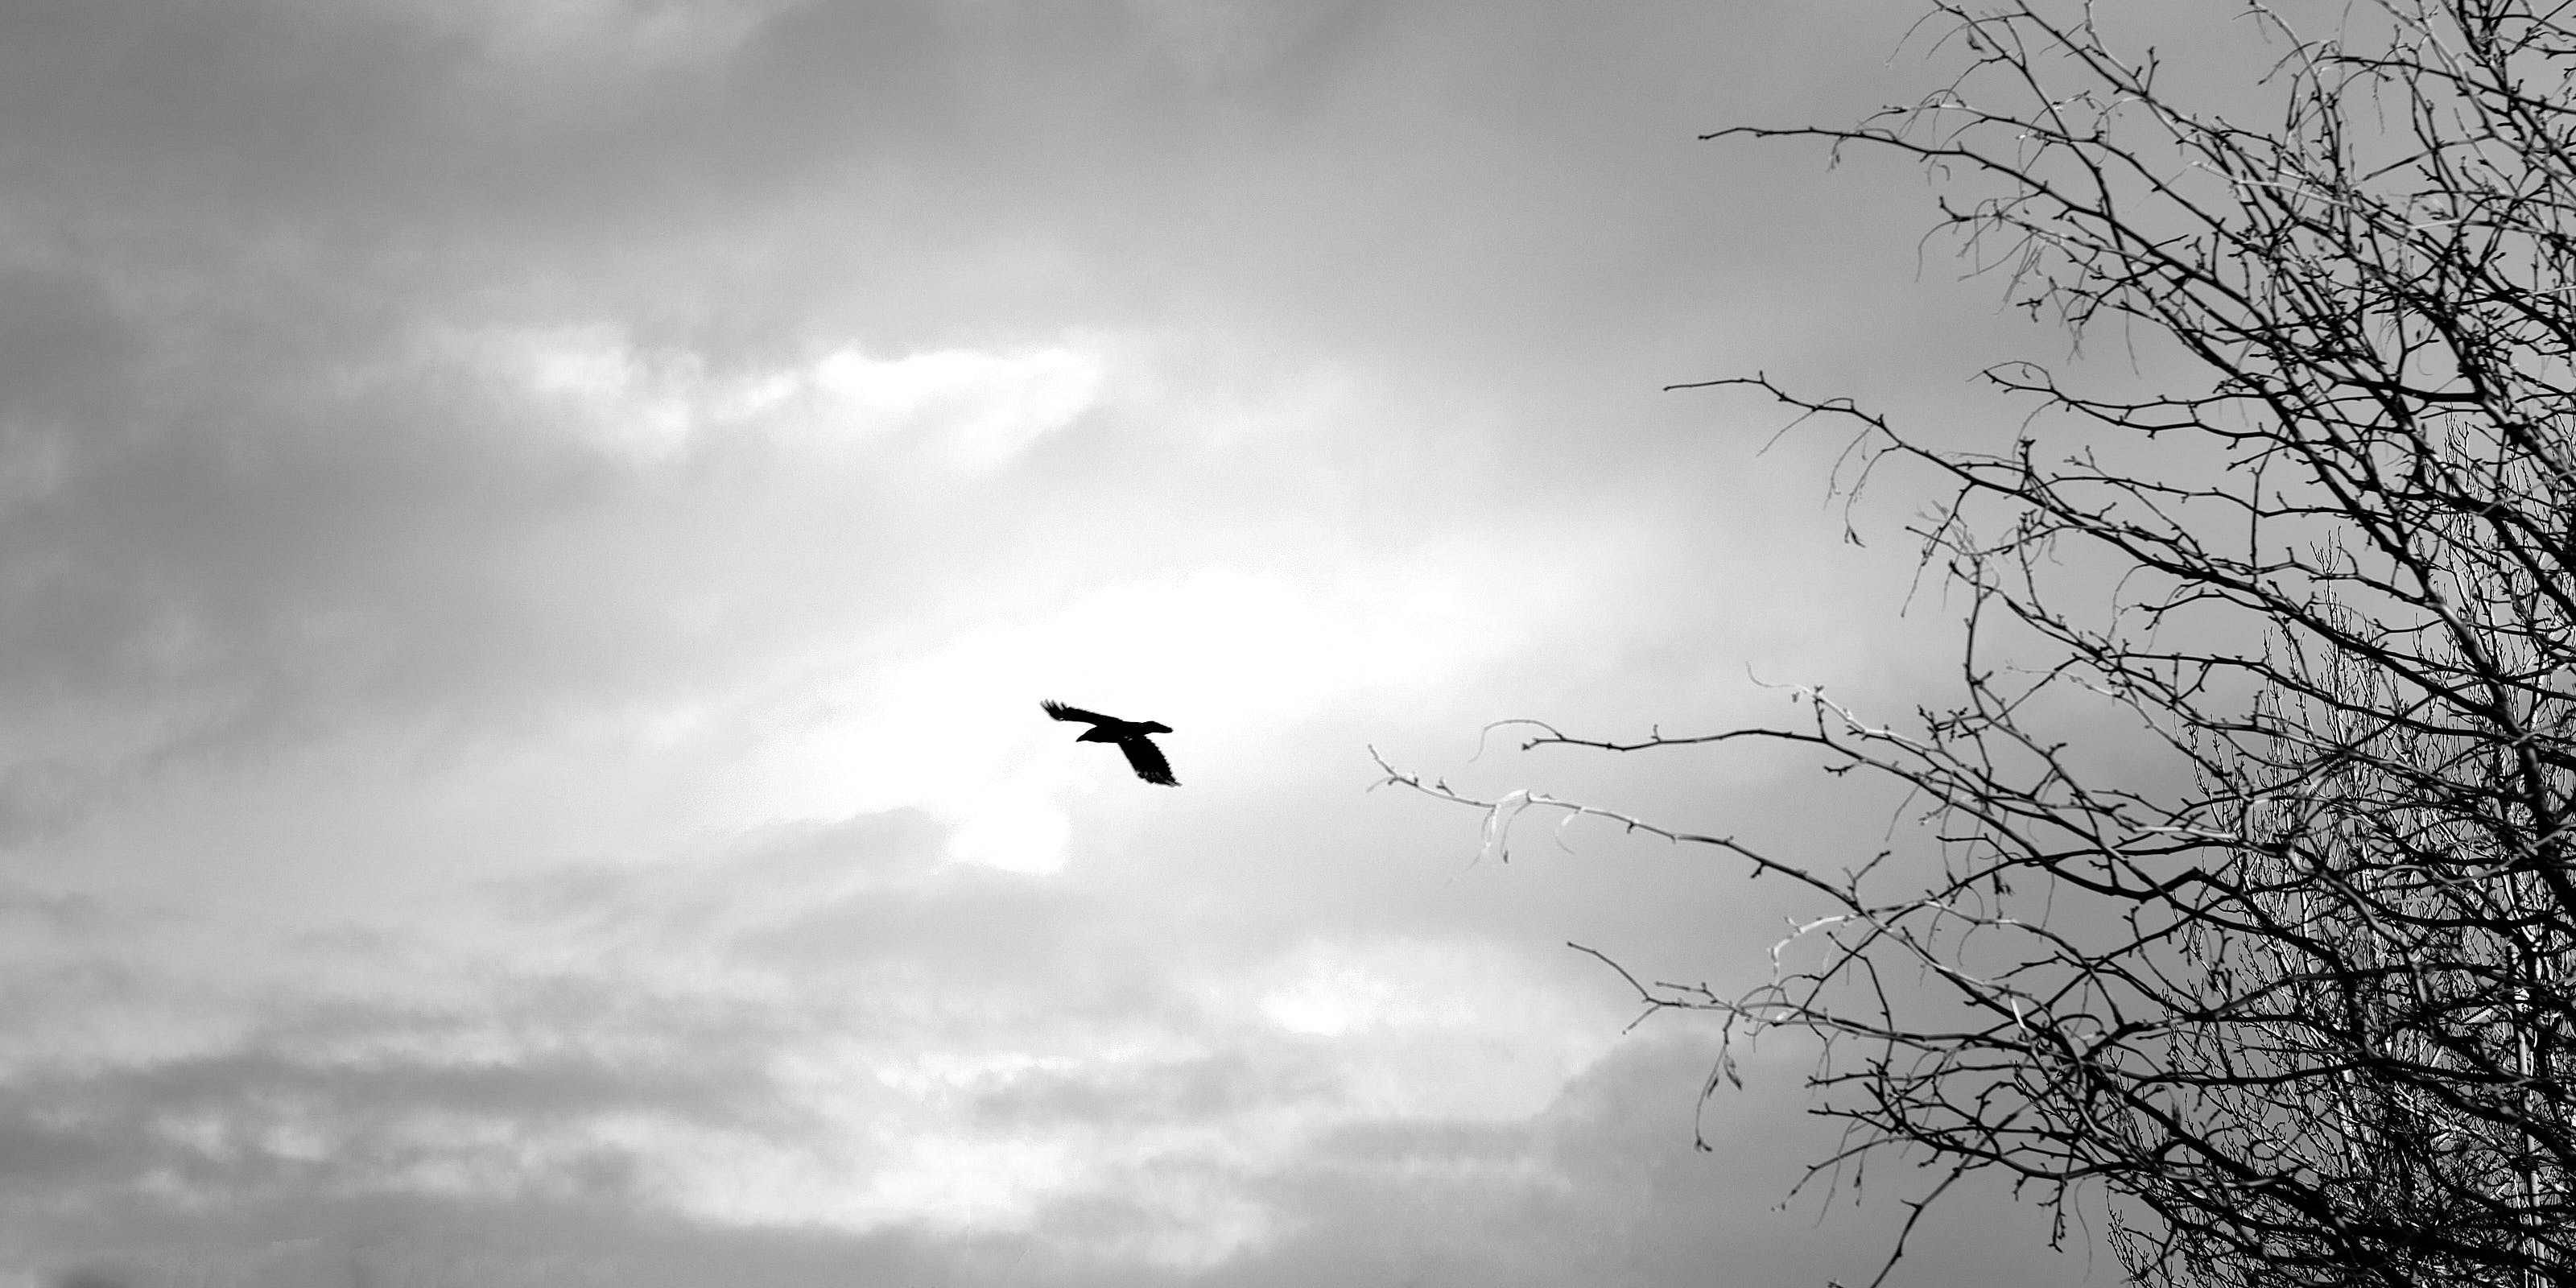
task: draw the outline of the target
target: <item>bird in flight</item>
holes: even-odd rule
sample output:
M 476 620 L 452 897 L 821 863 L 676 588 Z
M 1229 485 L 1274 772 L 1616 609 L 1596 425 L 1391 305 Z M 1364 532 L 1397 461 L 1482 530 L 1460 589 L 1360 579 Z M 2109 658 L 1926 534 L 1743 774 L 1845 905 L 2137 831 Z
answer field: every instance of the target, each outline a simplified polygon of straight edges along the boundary
M 1078 709 L 1050 700 L 1042 701 L 1043 710 L 1056 720 L 1085 722 L 1093 727 L 1077 737 L 1077 741 L 1107 742 L 1117 744 L 1139 777 L 1150 784 L 1179 785 L 1162 751 L 1149 739 L 1148 734 L 1172 732 L 1169 727 L 1154 721 L 1129 721 Z

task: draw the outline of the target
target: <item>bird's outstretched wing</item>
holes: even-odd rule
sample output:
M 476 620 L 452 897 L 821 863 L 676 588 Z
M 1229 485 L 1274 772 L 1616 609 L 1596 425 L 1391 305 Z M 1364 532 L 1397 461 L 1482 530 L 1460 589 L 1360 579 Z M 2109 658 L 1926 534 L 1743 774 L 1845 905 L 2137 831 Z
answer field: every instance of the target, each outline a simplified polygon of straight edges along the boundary
M 1059 721 L 1077 721 L 1089 723 L 1095 726 L 1122 723 L 1114 718 L 1068 706 L 1052 700 L 1043 700 L 1042 707 L 1046 714 Z
M 1119 740 L 1118 744 L 1138 776 L 1148 783 L 1162 785 L 1179 785 L 1167 761 L 1156 745 L 1143 735 L 1136 735 Z

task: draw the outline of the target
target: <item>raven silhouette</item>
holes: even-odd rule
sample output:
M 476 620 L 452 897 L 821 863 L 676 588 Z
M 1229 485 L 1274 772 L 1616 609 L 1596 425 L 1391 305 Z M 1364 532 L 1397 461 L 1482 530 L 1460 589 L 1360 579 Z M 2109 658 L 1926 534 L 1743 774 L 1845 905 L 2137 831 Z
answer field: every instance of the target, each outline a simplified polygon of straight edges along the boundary
M 1109 742 L 1117 744 L 1138 776 L 1150 784 L 1177 786 L 1178 782 L 1162 752 L 1149 738 L 1148 734 L 1172 732 L 1169 727 L 1154 721 L 1135 722 L 1073 708 L 1052 700 L 1044 700 L 1042 709 L 1056 720 L 1085 722 L 1094 727 L 1078 736 L 1077 741 Z

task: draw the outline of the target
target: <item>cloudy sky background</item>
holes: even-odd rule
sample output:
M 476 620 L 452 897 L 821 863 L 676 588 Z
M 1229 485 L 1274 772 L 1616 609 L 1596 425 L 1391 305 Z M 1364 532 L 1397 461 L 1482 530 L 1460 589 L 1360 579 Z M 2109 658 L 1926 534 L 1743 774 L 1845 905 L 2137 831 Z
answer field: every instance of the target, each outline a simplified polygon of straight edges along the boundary
M 1878 841 L 1886 810 L 1778 757 L 1524 755 L 1479 728 L 1515 716 L 1613 736 L 1785 714 L 1792 680 L 1885 708 L 1937 692 L 1953 657 L 1938 604 L 1897 614 L 1911 575 L 1901 486 L 1874 501 L 1854 550 L 1825 494 L 1835 434 L 1767 441 L 1784 418 L 1750 399 L 1659 386 L 1757 370 L 1941 423 L 1997 416 L 1965 378 L 1996 358 L 2062 352 L 1919 240 L 1932 193 L 1902 167 L 1693 137 L 1734 122 L 1846 121 L 1937 76 L 1892 3 L 697 0 L 12 0 L 0 34 L 0 1284 L 1776 1284 L 1867 1272 L 1913 1175 L 1873 1175 L 1868 1206 L 1776 1205 L 1828 1134 L 1798 1117 L 1807 1051 L 1769 1046 L 1690 1137 L 1714 1030 L 1668 1018 L 1623 1035 L 1631 999 L 1577 939 L 1656 977 L 1747 983 L 1795 901 L 1728 864 L 1579 826 L 1479 862 L 1477 815 L 1372 785 L 1370 750 L 1477 792 L 1550 789 L 1820 858 Z M 2045 1223 L 1977 1194 L 1930 1231 L 1917 1283 L 2073 1283 L 2087 1263 L 2040 1250 Z M 1036 710 L 1040 697 L 1165 723 L 1181 789 L 1150 788 Z

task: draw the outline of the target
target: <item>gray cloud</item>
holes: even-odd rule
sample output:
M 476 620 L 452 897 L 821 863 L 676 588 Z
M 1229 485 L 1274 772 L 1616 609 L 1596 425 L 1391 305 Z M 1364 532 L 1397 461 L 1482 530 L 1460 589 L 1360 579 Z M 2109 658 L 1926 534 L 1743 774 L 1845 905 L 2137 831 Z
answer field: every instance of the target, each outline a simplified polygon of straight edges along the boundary
M 1689 1148 L 1690 1092 L 1708 1057 L 1702 1042 L 1642 1039 L 1625 1047 L 1528 1123 L 1372 1123 L 1338 1133 L 1256 1182 L 1286 1216 L 1280 1237 L 1198 1271 L 1160 1270 L 1060 1250 L 1113 1242 L 1123 1229 L 1151 1230 L 1157 1217 L 1106 1194 L 1055 1208 L 1032 1235 L 1014 1238 L 897 1230 L 869 1236 L 710 1224 L 643 1212 L 621 1201 L 610 1170 L 591 1191 L 535 1193 L 510 1206 L 353 1194 L 306 1174 L 287 1186 L 255 1188 L 214 1212 L 146 1202 L 66 1217 L 54 1263 L 128 1275 L 136 1285 L 184 1282 L 338 1283 L 353 1264 L 380 1282 L 689 1284 L 722 1272 L 764 1284 L 835 1283 L 886 1272 L 950 1284 L 1198 1283 L 1215 1288 L 1322 1282 L 1653 1285 L 1704 1282 L 1714 1273 L 1742 1283 L 1799 1282 L 1864 1271 L 1885 1246 L 1868 1210 L 1823 1211 L 1813 1199 L 1780 1206 L 1818 1130 L 1784 1109 L 1781 1086 L 1711 1107 L 1712 1155 Z M 1938 1280 L 2014 1285 L 2083 1281 L 2083 1247 L 2064 1258 L 2035 1251 L 2045 1219 L 1973 1193 L 1945 1210 L 1923 1233 L 1916 1273 Z
M 1701 1282 L 1715 1263 L 1782 1278 L 1832 1258 L 1762 1212 L 1776 1186 L 1686 1150 L 1686 1047 L 1626 1046 L 1556 1095 L 1625 1015 L 1616 980 L 1557 946 L 1572 937 L 1681 973 L 1753 967 L 1786 901 L 1698 858 L 1587 832 L 1474 868 L 1474 817 L 1363 788 L 1366 744 L 1502 791 L 1538 782 L 1807 845 L 1868 844 L 1881 822 L 1772 767 L 1603 764 L 1497 752 L 1462 767 L 1483 720 L 1529 714 L 1621 732 L 1750 710 L 1745 673 L 1901 691 L 1922 629 L 1876 612 L 1906 571 L 1838 550 L 1820 483 L 1836 442 L 1800 437 L 1753 463 L 1775 416 L 1658 385 L 1761 365 L 1865 393 L 1907 393 L 2000 337 L 1949 319 L 1957 294 L 1909 291 L 1912 222 L 1881 184 L 1815 187 L 1816 158 L 1693 143 L 1730 120 L 1845 116 L 1887 83 L 1876 7 L 1703 6 L 1080 4 L 166 4 L 13 5 L 0 18 L 0 830 L 10 871 L 0 1181 L 31 1215 L 0 1225 L 0 1267 L 131 1284 Z M 908 744 L 868 705 L 960 639 L 1014 659 L 1136 606 L 1309 633 L 1243 659 L 1145 635 L 1127 684 L 1167 687 L 1188 789 L 1152 802 L 1059 782 L 1033 752 Z M 1094 343 L 1107 392 L 979 469 L 942 460 L 943 415 L 710 412 L 839 355 L 1010 354 Z M 834 719 L 876 772 L 959 779 L 1066 831 L 1061 869 L 1008 873 L 952 862 L 958 825 L 991 802 L 911 799 L 826 756 L 813 810 L 772 808 L 760 751 Z M 838 1182 L 994 1183 L 967 1221 L 709 1216 L 766 1168 Z M 1782 1090 L 1731 1136 L 1745 1158 L 1793 1154 Z M 1790 248 L 1895 229 L 1881 250 L 1822 265 Z M 939 1153 L 1028 1160 L 1028 1177 L 979 1177 Z

